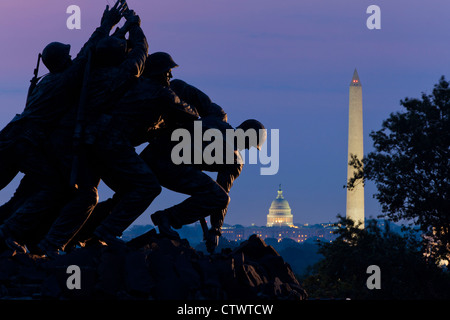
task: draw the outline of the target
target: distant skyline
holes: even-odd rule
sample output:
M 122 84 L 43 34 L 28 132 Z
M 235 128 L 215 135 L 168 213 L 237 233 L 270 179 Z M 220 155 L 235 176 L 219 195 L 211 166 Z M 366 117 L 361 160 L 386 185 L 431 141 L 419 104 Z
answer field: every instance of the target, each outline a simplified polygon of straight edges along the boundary
M 231 200 L 225 224 L 265 225 L 268 211 L 280 184 L 294 216 L 294 223 L 315 223 L 335 221 L 337 214 L 345 215 L 346 201 L 347 136 L 348 118 L 348 86 L 356 67 L 363 86 L 364 128 L 364 146 L 366 154 L 373 149 L 369 133 L 381 128 L 382 121 L 392 113 L 400 110 L 400 99 L 418 97 L 424 92 L 429 93 L 442 75 L 449 78 L 450 28 L 448 1 L 434 0 L 423 2 L 375 0 L 308 1 L 288 0 L 216 0 L 168 0 L 160 1 L 128 0 L 129 6 L 141 17 L 143 29 L 149 41 L 150 52 L 168 51 L 180 67 L 173 70 L 173 75 L 194 85 L 206 93 L 227 112 L 230 123 L 235 126 L 247 118 L 259 119 L 269 129 L 280 129 L 280 165 L 278 173 L 272 176 L 260 176 L 259 165 L 247 165 L 231 190 Z M 0 127 L 4 127 L 13 116 L 23 110 L 28 87 L 38 54 L 48 42 L 57 41 L 71 44 L 73 58 L 98 24 L 106 4 L 114 4 L 113 0 L 18 0 L 1 2 L 0 9 L 3 14 L 0 20 L 2 49 L 0 53 Z M 136 224 L 152 224 L 148 214 L 180 202 L 186 196 L 164 191 L 138 220 Z M 377 191 L 371 182 L 365 188 L 365 218 L 374 217 L 382 211 L 372 195 Z M 368 30 L 366 8 L 373 3 L 381 8 L 381 30 Z M 81 10 L 81 30 L 69 30 L 66 26 L 68 5 L 78 5 Z M 18 183 L 18 178 L 0 193 L 0 203 L 6 202 L 12 195 Z M 101 201 L 112 195 L 111 191 L 102 184 L 100 191 Z M 41 65 L 40 75 L 47 72 Z

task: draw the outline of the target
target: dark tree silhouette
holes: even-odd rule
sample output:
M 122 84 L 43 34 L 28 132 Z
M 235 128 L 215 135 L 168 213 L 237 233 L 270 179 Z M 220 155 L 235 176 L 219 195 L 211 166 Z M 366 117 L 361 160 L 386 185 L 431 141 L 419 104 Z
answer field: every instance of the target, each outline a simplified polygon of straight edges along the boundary
M 435 85 L 432 93 L 428 95 L 423 92 L 420 99 L 412 98 L 406 98 L 399 103 L 406 109 L 401 112 L 392 113 L 382 124 L 381 130 L 370 133 L 374 143 L 375 151 L 371 152 L 362 160 L 353 157 L 349 164 L 360 170 L 349 180 L 348 187 L 352 188 L 355 184 L 370 180 L 374 182 L 378 191 L 374 196 L 381 204 L 383 214 L 379 216 L 397 222 L 402 220 L 418 226 L 424 234 L 424 244 L 429 256 L 438 260 L 444 259 L 448 260 L 450 256 L 450 124 L 449 116 L 450 110 L 450 92 L 449 83 L 442 76 L 439 83 Z
M 389 224 L 386 220 L 383 230 L 375 219 L 366 221 L 366 227 L 362 230 L 351 220 L 338 216 L 337 231 L 338 237 L 331 243 L 320 243 L 319 253 L 325 257 L 314 265 L 309 277 L 302 279 L 302 284 L 308 293 L 310 298 L 329 299 L 423 299 L 450 299 L 450 274 L 432 263 L 427 262 L 421 251 L 420 239 L 410 228 L 410 233 L 400 234 L 390 230 Z M 373 264 L 380 268 L 381 289 L 369 289 L 366 282 L 372 273 L 367 273 L 367 268 Z

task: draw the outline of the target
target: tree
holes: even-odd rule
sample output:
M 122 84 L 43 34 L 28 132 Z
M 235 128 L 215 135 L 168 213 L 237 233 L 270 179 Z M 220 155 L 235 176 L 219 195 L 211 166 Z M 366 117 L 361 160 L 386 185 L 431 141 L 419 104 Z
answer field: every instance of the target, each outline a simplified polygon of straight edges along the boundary
M 422 93 L 421 99 L 406 98 L 400 102 L 406 111 L 393 113 L 383 122 L 381 130 L 371 133 L 375 151 L 371 152 L 361 161 L 354 156 L 349 164 L 358 170 L 353 178 L 349 180 L 348 185 L 350 189 L 356 184 L 370 180 L 374 182 L 378 192 L 373 196 L 380 202 L 383 214 L 379 216 L 397 222 L 403 220 L 419 226 L 423 234 L 430 256 L 438 260 L 442 259 L 449 260 L 450 254 L 450 142 L 450 92 L 449 84 L 443 76 L 430 95 Z
M 343 299 L 347 298 L 360 300 L 365 299 L 446 299 L 450 298 L 450 278 L 449 273 L 424 259 L 416 234 L 410 228 L 410 233 L 401 234 L 392 232 L 387 221 L 383 229 L 380 228 L 379 223 L 375 220 L 368 220 L 364 229 L 360 228 L 351 220 L 339 216 L 337 233 L 338 237 L 331 243 L 321 242 L 319 252 L 324 258 L 312 267 L 311 275 L 302 280 L 302 285 L 308 293 L 310 298 L 332 299 Z M 373 264 L 380 268 L 381 289 L 369 289 L 366 282 L 370 276 L 367 272 L 367 268 Z

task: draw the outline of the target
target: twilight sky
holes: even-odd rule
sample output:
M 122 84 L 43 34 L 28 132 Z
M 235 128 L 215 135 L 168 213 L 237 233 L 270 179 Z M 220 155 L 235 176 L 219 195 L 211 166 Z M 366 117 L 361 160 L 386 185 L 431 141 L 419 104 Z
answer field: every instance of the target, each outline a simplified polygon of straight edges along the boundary
M 345 214 L 346 191 L 342 188 L 346 181 L 348 106 L 348 86 L 356 67 L 363 87 L 364 136 L 366 154 L 373 149 L 369 133 L 380 128 L 382 120 L 400 109 L 400 100 L 406 97 L 419 97 L 422 92 L 430 92 L 441 75 L 448 77 L 450 45 L 449 3 L 445 0 L 416 1 L 350 0 L 213 0 L 128 0 L 129 6 L 139 15 L 152 52 L 168 51 L 180 66 L 172 74 L 196 86 L 205 92 L 228 113 L 229 122 L 235 126 L 249 118 L 257 118 L 269 129 L 279 129 L 280 149 L 278 174 L 270 176 L 260 176 L 261 164 L 247 164 L 230 192 L 231 202 L 225 223 L 265 225 L 268 209 L 280 183 L 291 206 L 295 223 L 314 223 L 335 221 L 337 214 Z M 13 116 L 23 110 L 27 91 L 38 53 L 52 40 L 71 44 L 73 57 L 98 25 L 106 4 L 114 5 L 114 0 L 16 0 L 1 2 L 0 39 L 0 126 L 4 127 Z M 152 223 L 148 214 L 180 202 L 185 196 L 165 190 L 135 223 L 145 224 Z M 381 30 L 368 30 L 366 8 L 373 3 L 381 8 Z M 81 9 L 81 30 L 69 30 L 66 26 L 68 5 L 78 5 Z M 377 191 L 370 182 L 366 187 L 366 218 L 380 213 L 380 207 L 372 195 Z M 19 175 L 9 186 L 0 192 L 0 203 L 7 201 L 18 185 Z M 111 196 L 111 191 L 102 184 L 100 191 L 101 200 Z M 48 71 L 41 65 L 40 76 Z

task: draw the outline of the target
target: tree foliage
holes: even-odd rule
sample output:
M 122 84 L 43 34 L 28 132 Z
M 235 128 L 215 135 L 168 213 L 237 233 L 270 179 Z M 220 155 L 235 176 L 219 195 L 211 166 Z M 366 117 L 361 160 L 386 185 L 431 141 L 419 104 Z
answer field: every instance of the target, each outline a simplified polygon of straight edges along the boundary
M 413 231 L 402 235 L 391 231 L 387 222 L 382 230 L 376 220 L 369 220 L 364 229 L 359 228 L 354 222 L 340 216 L 337 231 L 338 236 L 332 243 L 320 243 L 319 253 L 325 257 L 314 266 L 310 275 L 301 282 L 310 298 L 329 299 L 444 299 L 450 298 L 450 278 L 448 273 L 424 259 L 417 236 Z M 379 267 L 381 271 L 381 289 L 369 289 L 366 283 L 369 276 L 367 269 L 371 264 Z
M 373 196 L 380 202 L 383 214 L 379 216 L 397 222 L 402 220 L 407 221 L 420 227 L 427 239 L 427 247 L 430 255 L 436 259 L 448 259 L 450 255 L 450 156 L 450 91 L 449 84 L 443 76 L 430 95 L 423 93 L 420 99 L 412 98 L 406 98 L 400 102 L 405 111 L 393 113 L 384 121 L 381 129 L 370 134 L 374 144 L 375 151 L 371 152 L 361 161 L 354 156 L 350 162 L 358 171 L 348 184 L 349 189 L 361 181 L 368 180 L 374 181 L 378 192 Z

